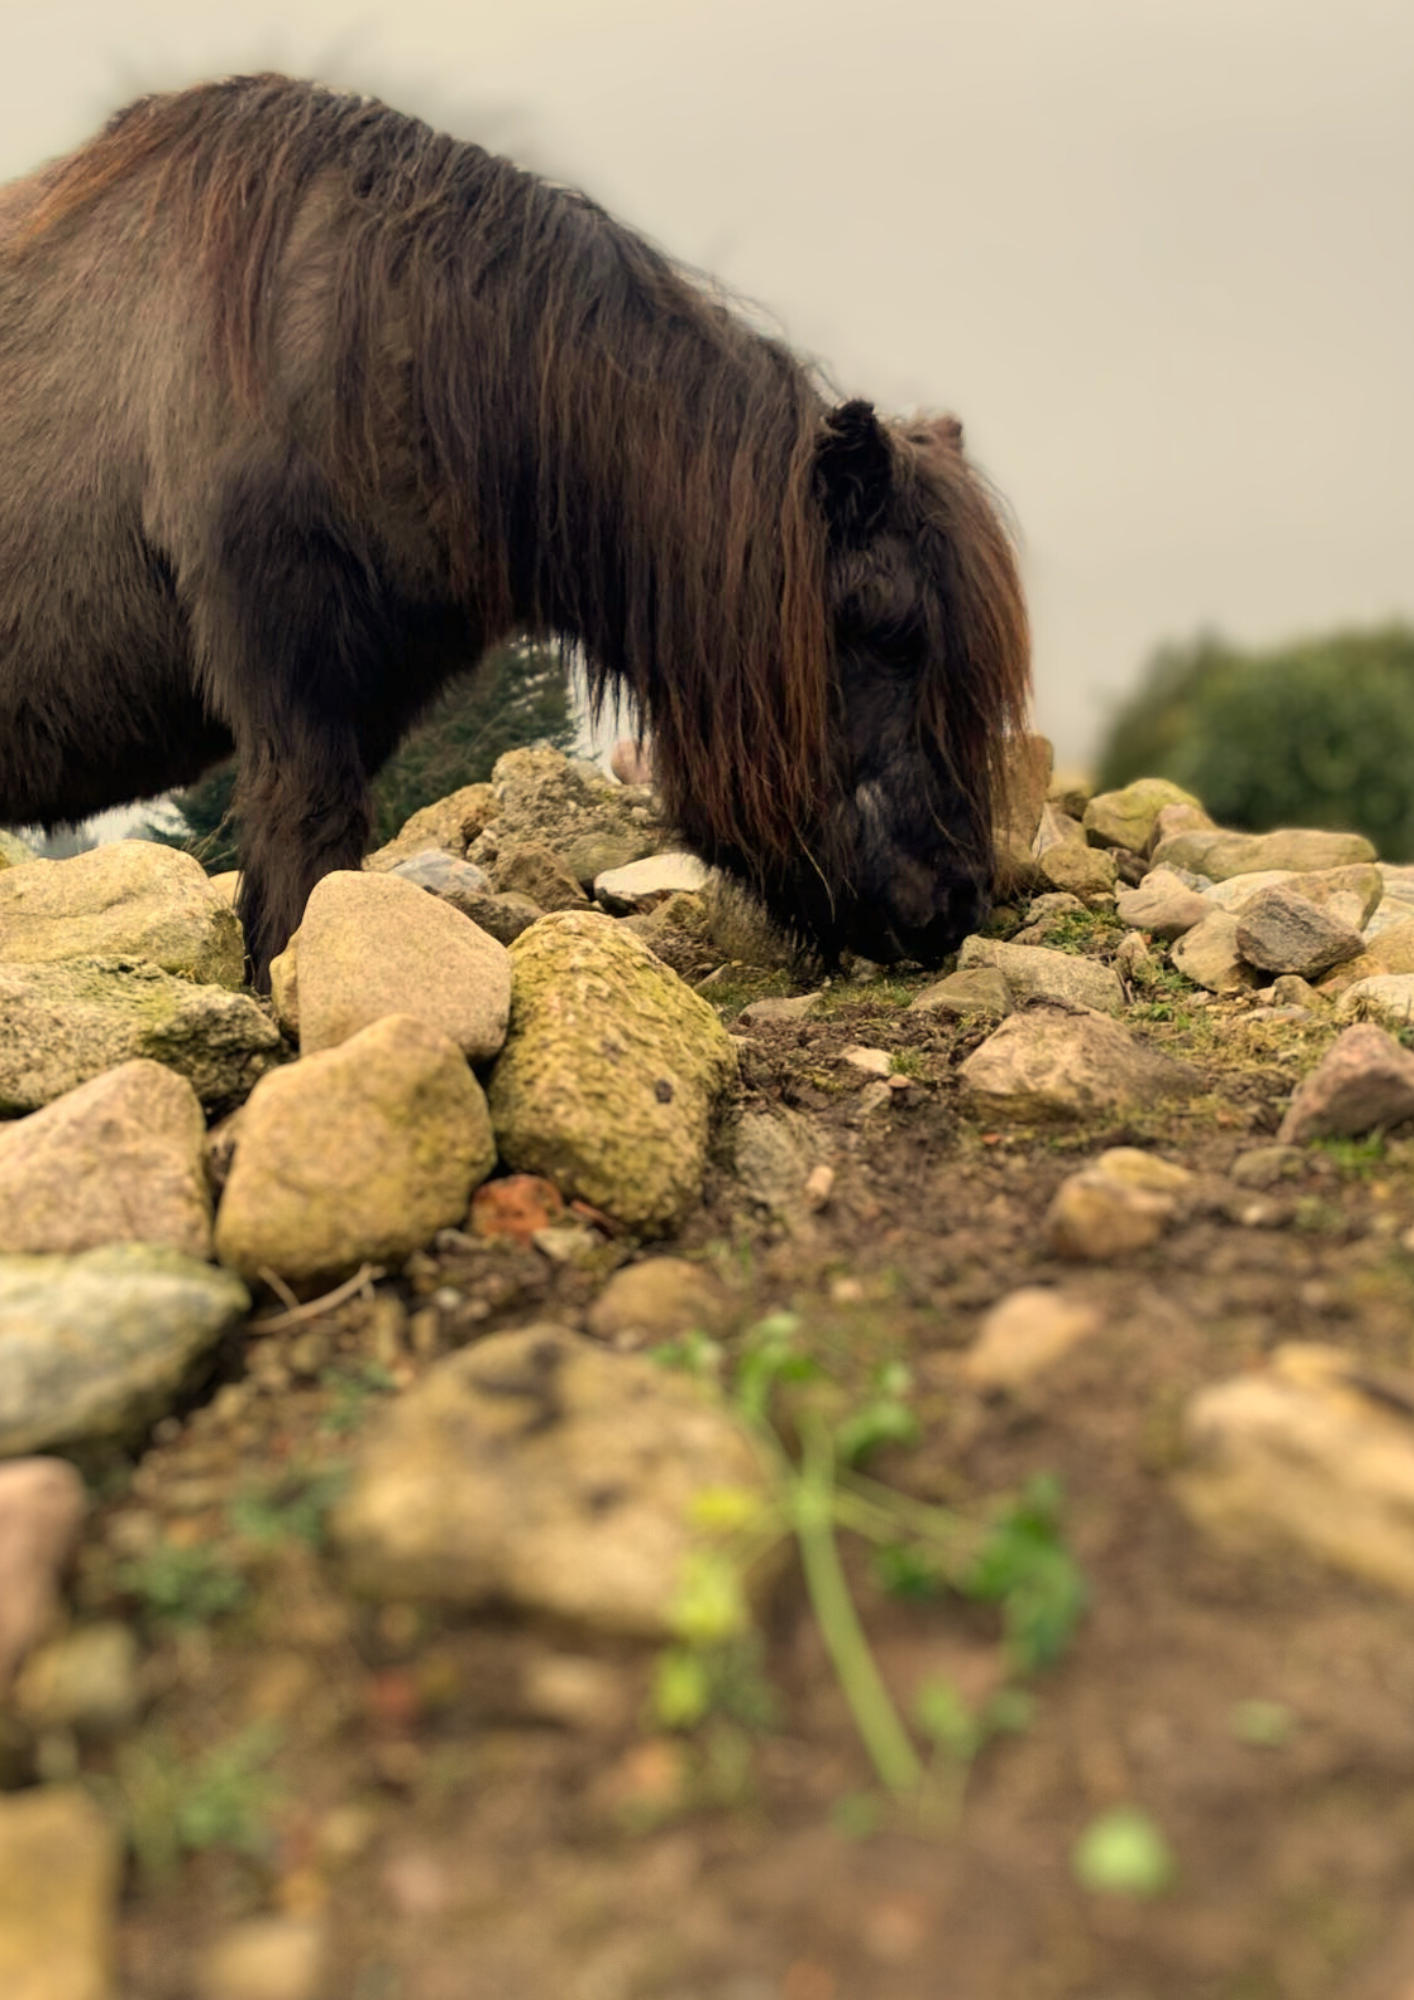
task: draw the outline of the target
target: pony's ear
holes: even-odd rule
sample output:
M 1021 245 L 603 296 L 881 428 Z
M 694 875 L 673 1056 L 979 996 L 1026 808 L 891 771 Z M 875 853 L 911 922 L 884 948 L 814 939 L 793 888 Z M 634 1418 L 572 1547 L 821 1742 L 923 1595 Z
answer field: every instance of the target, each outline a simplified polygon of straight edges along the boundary
M 826 518 L 832 545 L 848 547 L 863 547 L 880 522 L 888 506 L 893 480 L 893 452 L 888 436 L 869 401 L 851 399 L 829 414 L 817 449 L 816 484 Z

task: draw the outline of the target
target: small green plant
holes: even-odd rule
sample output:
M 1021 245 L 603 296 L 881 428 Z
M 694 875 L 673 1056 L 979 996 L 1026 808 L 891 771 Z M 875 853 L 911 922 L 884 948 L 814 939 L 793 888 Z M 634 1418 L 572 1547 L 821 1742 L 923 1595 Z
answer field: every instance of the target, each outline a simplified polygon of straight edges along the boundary
M 251 1487 L 234 1497 L 226 1511 L 231 1526 L 239 1535 L 260 1547 L 270 1547 L 291 1539 L 303 1542 L 316 1549 L 325 1547 L 327 1516 L 348 1485 L 348 1466 L 336 1464 L 313 1468 L 291 1467 L 273 1480 Z
M 1378 1130 L 1356 1137 L 1322 1137 L 1311 1142 L 1313 1151 L 1323 1152 L 1343 1174 L 1362 1179 L 1369 1178 L 1377 1168 L 1386 1164 L 1387 1148 L 1384 1132 Z
M 365 1418 L 370 1400 L 393 1390 L 397 1385 L 386 1367 L 376 1361 L 364 1361 L 352 1367 L 338 1366 L 323 1371 L 318 1378 L 320 1386 L 328 1389 L 330 1398 L 329 1406 L 320 1421 L 320 1428 L 327 1434 L 344 1435 L 358 1428 Z
M 184 1854 L 220 1847 L 256 1857 L 270 1845 L 269 1818 L 278 1790 L 267 1768 L 282 1738 L 278 1725 L 261 1721 L 191 1757 L 183 1756 L 167 1736 L 153 1732 L 121 1745 L 115 1754 L 113 1784 L 138 1866 L 152 1878 L 169 1874 Z
M 1172 1885 L 1176 1869 L 1171 1849 L 1161 1829 L 1151 1817 L 1135 1807 L 1122 1807 L 1109 1811 L 1090 1823 L 1072 1849 L 1072 1872 L 1080 1886 L 1090 1891 L 1138 1899 L 1149 1899 L 1161 1894 Z
M 209 1542 L 184 1546 L 164 1541 L 116 1566 L 112 1578 L 118 1590 L 136 1600 L 143 1620 L 153 1627 L 196 1627 L 240 1609 L 250 1595 L 247 1579 L 226 1553 Z
M 865 1476 L 858 1465 L 881 1445 L 915 1442 L 918 1422 L 907 1403 L 908 1372 L 897 1362 L 876 1369 L 867 1400 L 832 1422 L 810 1398 L 825 1373 L 801 1343 L 799 1316 L 776 1312 L 747 1333 L 736 1367 L 731 1400 L 754 1434 L 770 1475 L 770 1498 L 736 1491 L 701 1496 L 694 1521 L 716 1539 L 696 1552 L 684 1572 L 673 1617 L 678 1642 L 660 1657 L 654 1691 L 655 1717 L 666 1727 L 691 1727 L 719 1703 L 718 1659 L 751 1631 L 744 1576 L 784 1533 L 794 1537 L 815 1619 L 876 1776 L 887 1791 L 926 1810 L 939 1791 L 878 1670 L 841 1562 L 836 1533 L 843 1528 L 876 1545 L 882 1580 L 905 1596 L 948 1590 L 999 1606 L 1009 1666 L 1021 1675 L 1050 1663 L 1064 1649 L 1084 1608 L 1085 1584 L 1059 1533 L 1059 1489 L 1045 1479 L 983 1521 L 917 1501 Z M 1030 1716 L 1029 1696 L 1005 1686 L 980 1715 L 964 1715 L 959 1698 L 937 1682 L 913 1720 L 938 1757 L 964 1773 L 984 1742 L 1002 1729 L 1024 1727 Z M 782 1391 L 797 1391 L 790 1415 L 800 1454 L 792 1458 L 771 1423 L 773 1402 Z M 662 1358 L 709 1374 L 714 1360 L 700 1341 L 661 1351 Z

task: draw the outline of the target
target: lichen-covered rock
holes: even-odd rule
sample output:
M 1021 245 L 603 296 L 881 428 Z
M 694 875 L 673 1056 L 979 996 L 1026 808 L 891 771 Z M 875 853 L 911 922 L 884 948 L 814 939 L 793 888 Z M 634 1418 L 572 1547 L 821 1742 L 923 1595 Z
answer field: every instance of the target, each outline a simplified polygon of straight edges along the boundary
M 680 892 L 671 894 L 643 912 L 624 919 L 625 926 L 644 941 L 676 973 L 690 983 L 721 962 L 712 936 L 707 901 L 700 893 Z
M 494 865 L 497 891 L 522 896 L 546 912 L 588 908 L 589 900 L 578 878 L 547 844 L 540 842 L 509 844 L 502 842 Z
M 483 831 L 496 814 L 497 807 L 492 785 L 483 782 L 462 787 L 445 798 L 415 812 L 392 840 L 366 857 L 362 866 L 367 870 L 381 873 L 392 869 L 405 859 L 437 848 L 457 859 L 464 859 L 468 847 Z
M 231 1167 L 216 1219 L 216 1251 L 223 1265 L 253 1278 L 266 1266 L 291 1282 L 343 1275 L 363 1262 L 398 1263 L 442 1228 L 465 1220 L 471 1191 L 490 1172 L 496 1156 L 485 1100 L 459 1049 L 443 1034 L 406 1014 L 387 1015 L 350 1039 L 263 1079 L 242 1111 Z
M 1019 1002 L 1035 1000 L 1059 1001 L 1110 1013 L 1120 1013 L 1126 1001 L 1121 980 L 1109 967 L 1077 954 L 1030 945 L 1018 945 L 974 935 L 964 940 L 958 956 L 959 972 L 991 967 L 1001 973 L 1013 998 Z
M 1123 788 L 1095 795 L 1086 805 L 1081 825 L 1090 843 L 1107 848 L 1121 848 L 1142 855 L 1149 845 L 1160 811 L 1175 804 L 1202 809 L 1199 800 L 1172 782 L 1161 778 L 1139 778 Z
M 1157 1100 L 1186 1097 L 1203 1088 L 1201 1073 L 1142 1044 L 1117 1022 L 1101 1015 L 1038 1006 L 1008 1019 L 962 1064 L 959 1075 L 975 1111 L 987 1117 L 1027 1122 L 1072 1120 L 1139 1111 Z
M 164 1247 L 121 1243 L 72 1256 L 0 1256 L 0 1457 L 128 1438 L 164 1413 L 196 1368 L 249 1309 L 249 1295 L 236 1277 Z
M 0 1797 L 0 1991 L 10 2000 L 109 2000 L 114 1990 L 114 1938 L 122 1856 L 117 1828 L 79 1786 L 46 1785 Z
M 118 1241 L 161 1243 L 200 1260 L 210 1255 L 211 1201 L 205 1163 L 206 1124 L 192 1085 L 173 1071 L 148 1059 L 136 1059 L 109 1071 L 19 1121 L 0 1128 L 0 1253 L 70 1254 Z
M 325 875 L 310 894 L 300 927 L 289 947 L 297 967 L 299 1037 L 303 1055 L 331 1048 L 390 1013 L 413 1016 L 452 1040 L 471 1062 L 485 1061 L 498 1052 L 504 1040 L 509 1011 L 511 974 L 508 951 L 451 905 L 438 900 L 397 874 L 335 871 Z
M 349 1492 L 330 1520 L 334 1538 L 354 1587 L 383 1600 L 427 1598 L 456 1605 L 507 1604 L 593 1629 L 657 1640 L 670 1636 L 693 1554 L 708 1544 L 692 1520 L 693 1499 L 706 1491 L 739 1490 L 747 1500 L 764 1497 L 764 1479 L 754 1448 L 743 1429 L 704 1385 L 633 1355 L 616 1355 L 555 1325 L 537 1325 L 491 1336 L 441 1362 L 387 1409 L 368 1434 Z
M 488 1095 L 500 1153 L 509 1168 L 546 1175 L 568 1195 L 585 1199 L 637 1232 L 659 1234 L 678 1222 L 700 1193 L 712 1108 L 735 1073 L 734 1047 L 713 1010 L 668 969 L 647 946 L 605 916 L 568 912 L 546 917 L 512 944 L 513 990 L 510 1034 L 491 1076 Z
M 166 971 L 198 981 L 239 988 L 244 980 L 244 944 L 240 926 L 227 899 L 213 888 L 198 861 L 181 851 L 148 841 L 126 839 L 62 860 L 35 860 L 7 872 L 0 884 L 0 962 L 16 965 L 115 955 L 146 958 Z
M 273 1022 L 250 997 L 171 976 L 148 960 L 115 957 L 72 960 L 41 965 L 0 966 L 0 1116 L 33 1111 L 109 1069 L 136 1057 L 150 1057 L 186 1077 L 205 1106 L 218 1108 L 240 1100 L 279 1056 L 281 1038 Z

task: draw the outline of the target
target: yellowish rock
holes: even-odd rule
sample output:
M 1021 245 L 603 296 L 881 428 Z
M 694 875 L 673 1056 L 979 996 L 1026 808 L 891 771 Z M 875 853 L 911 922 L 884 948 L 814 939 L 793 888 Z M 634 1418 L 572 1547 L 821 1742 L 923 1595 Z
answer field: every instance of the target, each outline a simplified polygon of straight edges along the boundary
M 8 2000 L 109 2000 L 113 1993 L 113 1945 L 121 1850 L 115 1828 L 81 1789 L 48 1786 L 0 1796 L 0 1993 Z
M 213 888 L 200 864 L 191 856 L 151 841 L 125 839 L 61 860 L 36 859 L 7 872 L 0 884 L 0 961 L 19 966 L 112 955 L 146 958 L 163 970 L 198 981 L 239 988 L 244 978 L 244 944 L 240 926 L 227 898 Z
M 232 1165 L 216 1221 L 216 1250 L 222 1264 L 253 1277 L 267 1266 L 290 1281 L 342 1275 L 364 1261 L 399 1262 L 441 1228 L 464 1221 L 471 1191 L 491 1170 L 496 1154 L 484 1098 L 460 1051 L 442 1034 L 408 1015 L 388 1015 L 340 1045 L 264 1077 L 243 1108 Z
M 1023 1287 L 1005 1296 L 986 1315 L 975 1341 L 963 1359 L 963 1374 L 979 1388 L 1017 1388 L 1045 1371 L 1100 1328 L 1100 1315 L 1092 1305 L 1043 1287 Z

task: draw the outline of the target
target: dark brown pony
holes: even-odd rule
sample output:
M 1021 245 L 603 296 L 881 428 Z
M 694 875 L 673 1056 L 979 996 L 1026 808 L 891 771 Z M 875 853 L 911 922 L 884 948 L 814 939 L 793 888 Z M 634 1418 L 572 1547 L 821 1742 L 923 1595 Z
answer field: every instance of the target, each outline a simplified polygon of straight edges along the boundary
M 884 427 L 862 401 L 831 409 L 807 370 L 588 201 L 372 102 L 265 75 L 137 102 L 81 151 L 0 192 L 0 823 L 59 822 L 184 783 L 236 748 L 246 939 L 261 981 L 324 871 L 356 865 L 368 835 L 368 780 L 437 689 L 513 628 L 557 635 L 584 648 L 595 694 L 624 692 L 652 737 L 659 781 L 682 831 L 703 855 L 754 883 L 775 913 L 824 948 L 935 962 L 986 908 L 999 752 L 1027 697 L 1027 626 L 1011 548 L 950 420 Z

